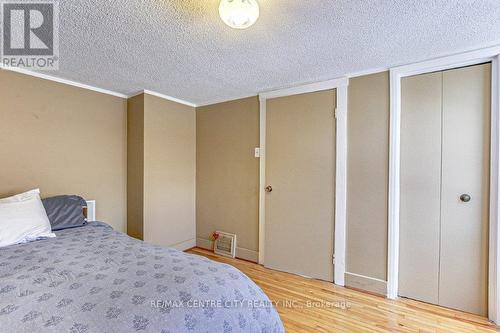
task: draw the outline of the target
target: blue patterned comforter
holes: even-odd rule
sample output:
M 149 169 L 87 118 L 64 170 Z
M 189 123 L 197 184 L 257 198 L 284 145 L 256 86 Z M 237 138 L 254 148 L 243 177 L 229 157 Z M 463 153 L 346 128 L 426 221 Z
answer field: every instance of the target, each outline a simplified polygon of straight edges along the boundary
M 83 227 L 56 232 L 57 238 L 16 245 L 0 249 L 0 332 L 69 332 L 73 333 L 108 332 L 283 332 L 283 326 L 277 313 L 265 294 L 245 275 L 231 266 L 214 262 L 203 257 L 186 254 L 177 250 L 149 245 L 120 233 L 103 223 L 93 222 Z

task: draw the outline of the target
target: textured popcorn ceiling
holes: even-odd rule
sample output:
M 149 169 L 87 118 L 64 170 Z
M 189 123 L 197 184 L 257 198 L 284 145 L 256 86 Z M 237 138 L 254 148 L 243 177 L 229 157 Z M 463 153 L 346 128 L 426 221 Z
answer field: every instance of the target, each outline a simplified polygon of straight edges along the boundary
M 218 0 L 60 0 L 60 71 L 48 74 L 118 92 L 129 94 L 146 89 L 198 104 L 250 95 L 269 90 L 335 78 L 344 74 L 376 68 L 393 66 L 500 43 L 500 0 L 494 0 L 308 0 L 259 0 L 261 7 L 261 18 L 253 27 L 243 31 L 230 29 L 218 18 Z

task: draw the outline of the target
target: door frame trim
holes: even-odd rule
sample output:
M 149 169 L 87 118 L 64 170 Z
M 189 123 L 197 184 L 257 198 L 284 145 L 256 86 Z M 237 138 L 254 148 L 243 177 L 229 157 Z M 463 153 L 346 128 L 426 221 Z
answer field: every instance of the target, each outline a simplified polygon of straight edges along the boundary
M 400 170 L 401 100 L 401 80 L 405 77 L 490 62 L 492 63 L 491 106 L 491 141 L 490 196 L 489 243 L 488 317 L 492 322 L 500 323 L 500 275 L 498 271 L 500 267 L 500 246 L 499 242 L 500 224 L 500 207 L 498 202 L 500 190 L 500 179 L 499 175 L 500 155 L 500 46 L 496 46 L 417 63 L 396 67 L 390 69 L 390 145 L 389 168 L 388 239 L 388 273 L 387 296 L 390 300 L 398 298 L 399 248 L 399 235 L 400 185 Z
M 334 283 L 341 286 L 345 285 L 345 262 L 346 240 L 347 163 L 347 118 L 348 88 L 349 80 L 346 76 L 337 79 L 267 92 L 259 94 L 260 106 L 260 145 L 259 188 L 259 264 L 265 264 L 265 208 L 266 164 L 266 138 L 267 100 L 275 98 L 334 89 L 336 89 L 336 110 L 331 110 L 335 113 L 336 123 L 336 174 L 334 187 L 335 191 L 334 242 L 334 254 L 335 258 L 334 269 Z

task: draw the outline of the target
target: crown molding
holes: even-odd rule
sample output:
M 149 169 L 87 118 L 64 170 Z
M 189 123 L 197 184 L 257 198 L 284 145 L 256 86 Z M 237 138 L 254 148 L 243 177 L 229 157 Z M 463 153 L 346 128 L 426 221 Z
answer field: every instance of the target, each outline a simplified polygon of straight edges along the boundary
M 338 88 L 341 87 L 347 87 L 349 84 L 349 79 L 346 77 L 339 78 L 326 81 L 317 82 L 303 85 L 300 85 L 288 88 L 275 90 L 259 94 L 260 101 L 264 100 L 293 95 L 320 91 Z
M 198 105 L 194 103 L 184 100 L 180 99 L 170 96 L 159 93 L 154 91 L 148 90 L 144 90 L 142 91 L 137 93 L 132 95 L 133 96 L 129 96 L 129 98 L 135 96 L 136 96 L 142 93 L 150 95 L 157 97 L 174 102 L 188 106 L 196 108 Z
M 257 97 L 259 95 L 256 93 L 252 94 L 249 94 L 234 96 L 227 98 L 216 99 L 204 102 L 197 104 L 197 107 L 201 107 L 213 105 L 226 102 L 234 101 L 247 98 L 253 97 Z
M 143 90 L 139 90 L 141 91 L 138 91 L 129 95 L 127 95 L 127 99 L 132 98 L 143 94 L 146 92 Z
M 349 73 L 338 79 L 307 84 L 301 84 L 295 85 L 289 88 L 275 90 L 261 93 L 247 94 L 211 100 L 199 103 L 195 103 L 170 96 L 149 90 L 141 90 L 135 93 L 129 95 L 85 84 L 75 81 L 64 79 L 54 76 L 21 68 L 6 66 L 0 63 L 0 70 L 6 70 L 15 72 L 68 85 L 85 89 L 122 98 L 127 99 L 144 93 L 174 102 L 195 108 L 227 102 L 251 97 L 258 96 L 262 99 L 279 97 L 277 96 L 304 92 L 321 90 L 330 87 L 348 85 L 348 79 L 393 70 L 409 67 L 413 64 L 400 65 L 387 68 L 380 67 Z M 461 56 L 459 55 L 470 52 L 485 53 L 497 50 L 500 46 L 496 43 L 485 47 L 466 50 L 451 55 Z M 435 61 L 442 57 L 438 57 L 427 61 Z M 444 55 L 445 57 L 450 55 Z
M 42 73 L 32 71 L 21 68 L 4 66 L 5 65 L 0 64 L 0 69 L 14 72 L 35 77 L 55 82 L 89 90 L 117 97 L 124 98 L 128 98 L 128 96 L 124 94 L 105 89 L 89 85 L 74 81 L 60 78 L 50 75 Z
M 383 72 L 387 72 L 391 69 L 389 68 L 385 68 L 382 67 L 378 68 L 374 68 L 351 73 L 347 74 L 346 77 L 350 78 L 354 78 L 364 76 L 375 74 Z

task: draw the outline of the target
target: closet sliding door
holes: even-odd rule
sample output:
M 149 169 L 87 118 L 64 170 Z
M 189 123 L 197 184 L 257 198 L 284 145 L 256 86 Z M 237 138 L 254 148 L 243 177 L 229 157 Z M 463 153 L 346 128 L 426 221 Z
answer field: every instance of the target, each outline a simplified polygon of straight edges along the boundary
M 441 139 L 442 73 L 433 73 L 402 79 L 402 86 L 401 147 L 400 245 L 399 293 L 403 296 L 430 303 L 438 304 L 440 231 L 441 167 Z
M 490 142 L 490 64 L 480 65 L 404 78 L 402 88 L 401 160 L 400 261 L 400 295 L 419 300 L 486 316 L 487 312 L 488 234 Z
M 490 162 L 490 83 L 491 66 L 488 64 L 443 72 L 443 130 L 442 171 L 441 249 L 439 297 L 441 305 L 481 314 L 487 316 L 488 239 Z

